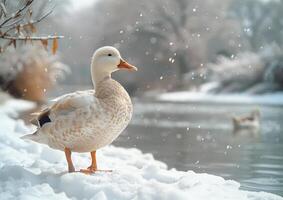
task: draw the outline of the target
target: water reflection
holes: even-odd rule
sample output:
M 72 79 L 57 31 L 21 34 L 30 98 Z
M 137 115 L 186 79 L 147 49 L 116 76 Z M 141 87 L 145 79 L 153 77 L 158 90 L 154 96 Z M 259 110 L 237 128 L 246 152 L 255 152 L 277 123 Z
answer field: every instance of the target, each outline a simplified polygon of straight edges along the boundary
M 260 136 L 260 128 L 246 128 L 242 129 L 233 129 L 233 133 L 232 134 L 236 137 L 240 137 L 245 138 L 249 137 L 254 138 L 259 138 Z

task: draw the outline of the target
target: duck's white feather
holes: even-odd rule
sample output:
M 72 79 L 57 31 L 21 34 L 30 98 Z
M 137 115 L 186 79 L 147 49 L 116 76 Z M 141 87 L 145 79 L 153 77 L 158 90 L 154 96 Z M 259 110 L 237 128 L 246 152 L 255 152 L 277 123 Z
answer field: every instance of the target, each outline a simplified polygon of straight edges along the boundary
M 72 93 L 67 94 L 53 100 L 55 103 L 51 106 L 50 111 L 50 117 L 54 119 L 55 119 L 61 115 L 65 115 L 71 112 L 84 107 L 91 105 L 96 105 L 98 104 L 98 100 L 95 96 L 95 94 L 94 90 L 88 90 L 84 91 L 79 91 Z

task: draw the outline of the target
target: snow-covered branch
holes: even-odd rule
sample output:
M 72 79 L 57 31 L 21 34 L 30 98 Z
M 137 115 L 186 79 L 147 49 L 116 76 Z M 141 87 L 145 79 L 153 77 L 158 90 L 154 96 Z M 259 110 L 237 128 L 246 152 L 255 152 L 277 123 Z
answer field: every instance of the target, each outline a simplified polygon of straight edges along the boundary
M 40 16 L 33 19 L 33 12 L 31 6 L 37 1 L 33 0 L 28 0 L 24 1 L 23 5 L 15 11 L 13 12 L 6 7 L 8 2 L 3 0 L 0 5 L 0 39 L 8 40 L 8 42 L 4 42 L 0 47 L 0 53 L 6 50 L 10 45 L 14 45 L 15 48 L 17 41 L 41 41 L 44 47 L 46 47 L 48 43 L 47 40 L 53 40 L 53 53 L 55 53 L 58 45 L 56 40 L 64 37 L 57 35 L 39 36 L 34 35 L 37 31 L 35 25 L 43 20 L 47 17 L 52 13 L 53 9 L 50 10 L 44 14 Z
M 57 35 L 49 36 L 8 36 L 3 35 L 1 36 L 0 37 L 0 38 L 4 39 L 13 40 L 22 40 L 26 41 L 33 40 L 46 40 L 61 39 L 65 37 L 63 36 L 55 36 Z

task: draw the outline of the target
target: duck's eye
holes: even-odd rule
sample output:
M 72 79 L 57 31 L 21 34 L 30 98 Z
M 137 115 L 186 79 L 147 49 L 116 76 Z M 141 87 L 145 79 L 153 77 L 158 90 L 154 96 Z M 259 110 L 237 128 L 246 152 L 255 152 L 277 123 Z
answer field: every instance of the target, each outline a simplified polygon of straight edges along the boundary
M 110 54 L 109 52 L 108 56 L 112 56 L 111 52 Z

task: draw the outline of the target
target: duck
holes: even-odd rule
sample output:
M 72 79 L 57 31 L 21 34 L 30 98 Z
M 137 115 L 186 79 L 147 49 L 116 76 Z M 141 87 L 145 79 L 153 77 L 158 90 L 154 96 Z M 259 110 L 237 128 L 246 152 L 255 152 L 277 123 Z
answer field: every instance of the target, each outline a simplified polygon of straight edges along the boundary
M 249 115 L 241 116 L 236 116 L 232 117 L 233 124 L 234 128 L 234 130 L 243 129 L 252 129 L 259 128 L 260 124 L 260 111 L 258 110 L 253 110 Z
M 79 170 L 79 172 L 92 173 L 104 170 L 98 169 L 96 158 L 96 151 L 101 148 L 112 143 L 122 132 L 128 125 L 131 119 L 133 111 L 133 107 L 130 96 L 121 84 L 115 80 L 111 78 L 111 74 L 116 71 L 120 70 L 137 71 L 137 68 L 127 62 L 121 57 L 120 53 L 115 47 L 109 46 L 105 46 L 96 50 L 93 55 L 91 61 L 90 72 L 93 85 L 93 89 L 69 93 L 61 96 L 54 99 L 51 105 L 37 113 L 33 113 L 34 116 L 33 121 L 37 127 L 36 131 L 32 134 L 24 135 L 21 139 L 27 139 L 39 143 L 48 145 L 51 148 L 64 151 L 68 167 L 68 172 L 76 172 L 71 156 L 72 152 L 78 152 L 80 153 L 89 152 L 91 156 L 91 164 L 88 168 Z

